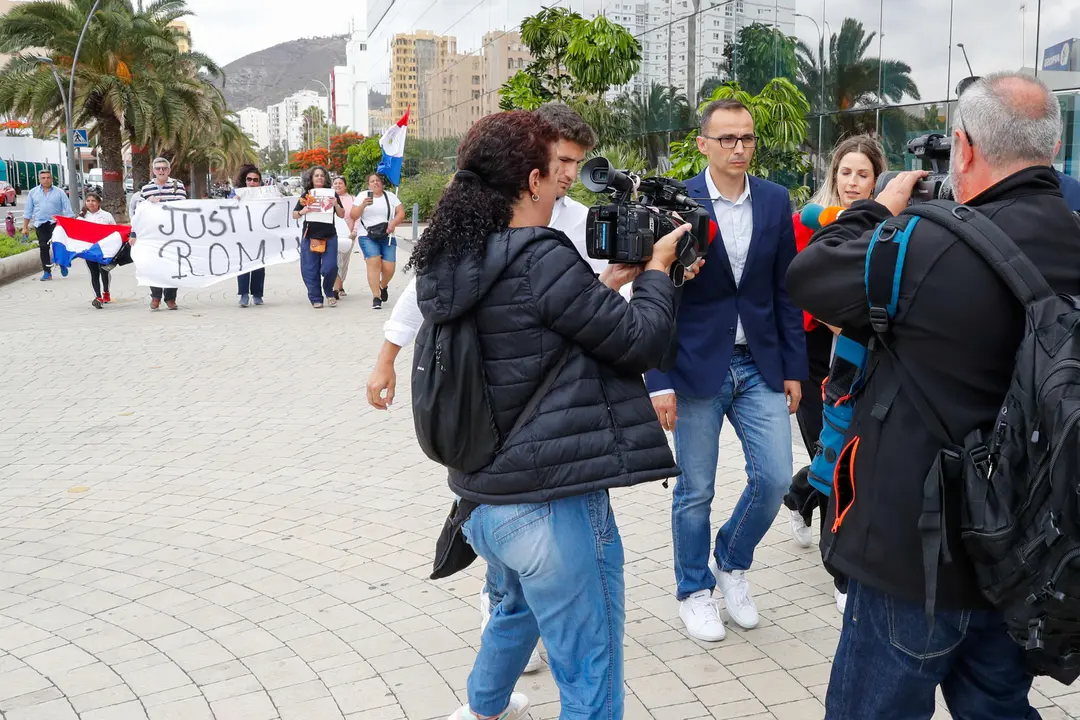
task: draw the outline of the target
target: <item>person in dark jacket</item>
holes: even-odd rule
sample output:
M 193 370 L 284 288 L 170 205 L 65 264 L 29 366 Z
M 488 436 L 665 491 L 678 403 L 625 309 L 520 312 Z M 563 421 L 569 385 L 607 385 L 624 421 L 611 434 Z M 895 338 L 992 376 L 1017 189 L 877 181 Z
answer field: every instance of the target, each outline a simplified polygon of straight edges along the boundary
M 1024 669 L 1022 648 L 1007 636 L 1003 617 L 983 600 L 958 531 L 960 487 L 944 487 L 945 540 L 952 562 L 939 564 L 935 588 L 926 588 L 919 523 L 924 481 L 941 447 L 904 391 L 889 397 L 899 375 L 887 356 L 881 357 L 857 403 L 847 439 L 856 452 L 842 454 L 840 478 L 850 476 L 850 487 L 834 493 L 827 524 L 833 529 L 822 542 L 826 564 L 850 577 L 849 598 L 827 696 L 826 718 L 931 718 L 935 709 L 935 688 L 940 686 L 954 718 L 1039 718 L 1027 701 L 1032 678 Z M 923 219 L 911 235 L 902 272 L 897 313 L 889 328 L 889 343 L 952 436 L 960 439 L 976 428 L 991 428 L 1007 391 L 1024 326 L 1023 309 L 997 275 L 966 243 L 942 227 Z M 1000 73 L 981 78 L 962 93 L 954 117 L 951 175 L 957 199 L 982 213 L 1009 235 L 1060 293 L 1080 294 L 1080 224 L 1067 208 L 1050 164 L 1061 130 L 1060 106 L 1042 81 L 1022 74 Z M 816 236 L 814 243 L 795 258 L 788 272 L 788 288 L 796 304 L 857 340 L 869 341 L 871 330 L 864 278 L 869 241 L 876 226 L 905 207 L 922 172 L 908 172 L 895 179 L 873 200 L 859 202 Z M 934 616 L 926 617 L 925 600 L 935 601 Z
M 558 191 L 557 130 L 535 114 L 518 111 L 487 116 L 472 127 L 457 151 L 457 173 L 438 204 L 432 223 L 415 246 L 409 265 L 416 270 L 418 303 L 425 322 L 444 323 L 471 318 L 476 324 L 494 418 L 503 443 L 490 465 L 471 475 L 450 471 L 450 487 L 459 498 L 479 503 L 462 526 L 468 542 L 489 564 L 500 586 L 468 684 L 468 704 L 454 713 L 453 720 L 526 717 L 529 700 L 512 691 L 539 637 L 543 638 L 565 715 L 586 720 L 623 717 L 624 555 L 607 490 L 677 476 L 679 471 L 650 404 L 641 374 L 662 361 L 674 333 L 674 289 L 667 273 L 687 224 L 655 244 L 652 260 L 642 268 L 623 268 L 627 280 L 636 276 L 630 303 L 600 281 L 564 233 L 547 228 Z M 534 413 L 514 436 L 506 437 L 528 401 L 566 351 L 570 354 Z
M 1070 209 L 1074 212 L 1080 212 L 1080 181 L 1070 176 L 1055 170 L 1064 198 Z

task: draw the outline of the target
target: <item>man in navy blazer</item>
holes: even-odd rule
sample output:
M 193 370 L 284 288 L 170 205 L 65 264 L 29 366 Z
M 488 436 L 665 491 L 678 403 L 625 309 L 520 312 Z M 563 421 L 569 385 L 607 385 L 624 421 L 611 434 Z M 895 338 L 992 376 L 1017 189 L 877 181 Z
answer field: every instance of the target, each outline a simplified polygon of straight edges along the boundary
M 677 317 L 678 356 L 671 372 L 652 371 L 645 377 L 661 424 L 674 434 L 677 461 L 683 472 L 674 488 L 672 524 L 679 613 L 691 636 L 706 641 L 720 641 L 726 634 L 712 590 L 719 585 L 731 618 L 743 628 L 755 628 L 759 619 L 746 577 L 755 549 L 777 515 L 792 474 L 792 440 L 789 414 L 795 412 L 801 396 L 800 380 L 809 377 L 801 312 L 789 301 L 785 272 L 797 252 L 788 190 L 778 185 L 746 174 L 756 146 L 753 118 L 745 106 L 731 99 L 709 103 L 702 115 L 698 149 L 710 159 L 707 170 L 686 183 L 688 193 L 708 209 L 719 230 L 696 280 L 685 285 Z M 719 435 L 724 417 L 730 420 L 743 445 L 748 482 L 733 512 L 713 539 L 709 521 L 718 460 Z

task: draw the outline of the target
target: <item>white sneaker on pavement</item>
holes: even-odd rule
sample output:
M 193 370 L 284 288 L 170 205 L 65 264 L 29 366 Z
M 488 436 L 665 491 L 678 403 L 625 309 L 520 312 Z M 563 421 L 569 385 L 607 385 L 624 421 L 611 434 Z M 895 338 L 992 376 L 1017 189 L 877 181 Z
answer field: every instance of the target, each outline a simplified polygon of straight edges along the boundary
M 736 624 L 745 629 L 753 629 L 759 624 L 759 615 L 753 599 L 750 594 L 749 585 L 744 570 L 735 570 L 730 573 L 719 571 L 713 562 L 712 567 L 716 578 L 718 587 L 724 595 L 726 606 L 730 617 Z
M 530 707 L 530 703 L 527 697 L 521 693 L 514 692 L 511 696 L 509 706 L 501 715 L 497 716 L 497 720 L 523 720 L 526 716 Z M 464 705 L 449 717 L 448 720 L 476 720 L 476 716 L 471 711 L 468 705 Z
M 806 524 L 802 516 L 798 512 L 789 509 L 790 517 L 790 527 L 793 538 L 796 544 L 802 548 L 810 548 L 813 543 L 813 532 L 811 527 Z
M 534 673 L 542 669 L 545 664 L 539 652 L 539 643 L 533 649 L 528 662 L 522 673 L 529 674 Z M 487 592 L 482 589 L 480 593 L 481 633 L 482 635 L 490 618 L 490 598 Z
M 834 589 L 834 595 L 837 608 L 842 616 L 845 614 L 846 608 L 847 594 L 839 591 L 838 589 Z
M 700 590 L 680 602 L 679 613 L 688 633 L 694 638 L 708 642 L 717 642 L 723 640 L 727 634 L 720 615 L 719 602 L 713 598 L 711 590 Z

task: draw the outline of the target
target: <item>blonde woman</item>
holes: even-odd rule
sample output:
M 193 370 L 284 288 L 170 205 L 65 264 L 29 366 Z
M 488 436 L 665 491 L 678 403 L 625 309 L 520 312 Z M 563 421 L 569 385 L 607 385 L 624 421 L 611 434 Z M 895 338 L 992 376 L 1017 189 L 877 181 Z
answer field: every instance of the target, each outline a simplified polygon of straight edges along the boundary
M 864 134 L 843 140 L 834 150 L 827 178 L 810 202 L 825 207 L 850 207 L 855 201 L 871 199 L 877 179 L 887 168 L 884 151 L 876 139 Z M 822 382 L 829 375 L 834 334 L 831 329 L 804 313 L 804 325 L 809 363 L 809 379 L 803 382 L 803 397 L 796 415 L 807 452 L 813 457 L 823 424 Z M 800 547 L 809 547 L 813 544 L 812 519 L 815 508 L 819 510 L 820 518 L 824 522 L 829 497 L 813 486 L 807 478 L 808 468 L 803 468 L 794 477 L 784 502 L 790 513 L 790 526 L 794 540 Z M 796 213 L 794 219 L 797 249 L 804 250 L 814 231 L 802 224 L 800 214 Z M 834 579 L 836 604 L 842 613 L 846 602 L 847 579 L 837 575 Z

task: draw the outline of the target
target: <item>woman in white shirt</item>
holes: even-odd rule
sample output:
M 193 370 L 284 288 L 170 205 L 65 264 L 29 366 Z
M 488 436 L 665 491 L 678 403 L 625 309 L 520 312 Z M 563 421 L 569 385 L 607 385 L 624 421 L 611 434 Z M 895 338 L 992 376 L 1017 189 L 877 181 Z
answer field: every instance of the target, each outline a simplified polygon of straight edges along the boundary
M 377 310 L 382 308 L 382 303 L 388 300 L 388 285 L 394 274 L 396 259 L 396 238 L 392 235 L 405 218 L 405 210 L 397 196 L 392 192 L 385 190 L 383 179 L 379 174 L 371 174 L 368 179 L 368 192 L 361 196 L 357 205 L 362 211 L 359 221 L 361 235 L 359 242 L 366 261 L 368 282 L 373 296 L 372 309 Z
M 103 270 L 100 263 L 86 260 L 96 298 L 91 302 L 95 308 L 102 309 L 104 304 L 111 302 L 109 290 L 110 284 L 110 273 Z M 112 225 L 116 224 L 114 217 L 108 212 L 101 209 L 102 198 L 98 193 L 90 191 L 86 195 L 83 208 L 78 217 L 89 222 Z
M 357 221 L 352 215 L 351 211 L 355 203 L 355 198 L 348 194 L 348 187 L 345 179 L 339 176 L 333 180 L 332 185 L 344 208 L 344 217 L 335 217 L 334 221 L 337 229 L 338 243 L 338 276 L 334 286 L 334 291 L 337 298 L 344 297 L 348 294 L 344 291 L 343 284 L 346 278 L 351 255 L 355 247 L 355 242 L 357 235 L 355 227 Z

